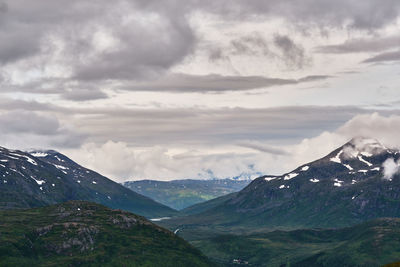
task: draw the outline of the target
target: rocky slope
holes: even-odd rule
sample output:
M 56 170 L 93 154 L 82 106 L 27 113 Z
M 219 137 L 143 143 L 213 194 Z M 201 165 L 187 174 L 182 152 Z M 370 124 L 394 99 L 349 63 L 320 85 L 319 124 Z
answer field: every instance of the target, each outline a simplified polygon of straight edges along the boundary
M 6 149 L 0 147 L 0 209 L 28 208 L 41 206 L 63 202 L 70 200 L 85 200 L 103 204 L 109 207 L 127 210 L 148 217 L 161 217 L 175 215 L 176 211 L 128 189 L 93 171 L 83 167 L 73 161 L 67 157 L 55 151 L 34 151 L 30 153 Z
M 172 233 L 151 223 L 143 217 L 119 210 L 112 210 L 101 205 L 82 201 L 71 201 L 66 203 L 45 207 L 27 210 L 6 210 L 0 211 L 0 266 L 214 266 L 208 259 L 197 250 L 183 240 Z

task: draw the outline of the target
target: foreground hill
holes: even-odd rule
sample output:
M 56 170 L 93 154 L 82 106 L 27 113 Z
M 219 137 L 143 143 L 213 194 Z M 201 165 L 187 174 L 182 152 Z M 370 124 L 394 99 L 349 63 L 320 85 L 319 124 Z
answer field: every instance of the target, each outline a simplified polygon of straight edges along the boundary
M 153 224 L 144 218 L 122 210 L 112 210 L 101 205 L 82 201 L 71 201 L 66 203 L 45 207 L 27 210 L 6 210 L 0 211 L 0 266 L 212 266 L 208 259 L 182 239 L 170 232 Z
M 73 161 L 67 157 L 55 151 L 36 151 L 29 153 L 1 148 L 0 146 L 0 209 L 29 208 L 64 202 L 70 200 L 84 200 L 91 201 L 105 205 L 109 207 L 127 210 L 148 217 L 159 217 L 170 216 L 176 213 L 176 211 L 128 189 L 93 171 L 83 167 Z
M 343 227 L 353 225 L 364 221 L 382 217 L 400 217 L 400 175 L 395 173 L 390 177 L 384 175 L 383 166 L 389 162 L 393 164 L 399 160 L 400 156 L 399 151 L 388 149 L 375 140 L 361 138 L 357 138 L 337 149 L 325 157 L 297 168 L 291 172 L 280 176 L 265 176 L 256 179 L 244 189 L 239 192 L 200 204 L 182 211 L 193 215 L 164 222 L 169 226 L 189 229 L 194 227 L 205 226 L 209 228 L 216 228 L 220 227 L 230 229 L 235 227 L 258 228 L 262 227 L 287 229 L 321 227 Z
M 248 179 L 244 180 L 225 179 L 203 180 L 189 180 L 158 181 L 152 180 L 129 181 L 122 184 L 126 187 L 138 193 L 151 198 L 174 209 L 180 210 L 198 203 L 213 199 L 231 193 L 239 191 L 249 184 L 252 181 Z
M 340 229 L 327 229 L 284 231 L 277 231 L 261 234 L 256 234 L 245 236 L 223 235 L 208 239 L 193 241 L 194 245 L 199 248 L 208 256 L 225 265 L 231 264 L 235 262 L 242 263 L 248 262 L 252 266 L 289 266 L 308 267 L 327 266 L 331 267 L 354 266 L 363 266 L 376 267 L 400 260 L 400 219 L 378 219 L 373 221 L 361 224 L 353 227 Z

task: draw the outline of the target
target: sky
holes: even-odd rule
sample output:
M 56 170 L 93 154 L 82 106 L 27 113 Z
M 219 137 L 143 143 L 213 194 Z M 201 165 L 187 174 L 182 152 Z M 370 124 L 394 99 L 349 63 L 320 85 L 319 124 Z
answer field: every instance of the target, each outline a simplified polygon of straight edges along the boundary
M 0 145 L 9 148 L 26 150 L 35 149 L 56 149 L 84 166 L 95 170 L 116 181 L 151 179 L 161 180 L 254 177 L 288 172 L 300 165 L 323 156 L 356 136 L 374 137 L 388 147 L 400 147 L 400 8 L 399 0 L 305 0 L 300 2 L 291 0 L 212 0 L 133 0 L 129 1 L 79 0 L 0 0 Z

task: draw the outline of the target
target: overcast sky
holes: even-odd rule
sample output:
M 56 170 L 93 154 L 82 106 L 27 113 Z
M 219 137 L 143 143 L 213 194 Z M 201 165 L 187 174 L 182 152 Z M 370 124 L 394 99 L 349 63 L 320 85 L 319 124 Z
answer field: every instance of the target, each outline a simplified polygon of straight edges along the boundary
M 289 0 L 162 0 L 133 0 L 129 1 L 81 0 L 0 0 L 0 146 L 27 150 L 33 148 L 56 149 L 82 164 L 118 181 L 145 179 L 220 178 L 285 173 L 299 165 L 323 156 L 355 136 L 375 137 L 388 146 L 400 146 L 400 18 L 400 0 L 305 0 L 300 2 Z

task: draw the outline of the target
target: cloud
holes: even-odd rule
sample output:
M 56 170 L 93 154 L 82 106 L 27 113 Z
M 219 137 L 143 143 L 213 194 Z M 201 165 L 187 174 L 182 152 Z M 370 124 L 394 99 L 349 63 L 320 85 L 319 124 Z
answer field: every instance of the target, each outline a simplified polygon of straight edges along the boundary
M 64 99 L 75 101 L 86 101 L 91 100 L 104 99 L 109 98 L 107 94 L 101 91 L 88 89 L 82 89 L 74 88 L 76 89 L 69 90 L 61 95 Z
M 399 61 L 400 59 L 400 51 L 394 51 L 390 52 L 387 52 L 379 54 L 375 56 L 373 56 L 363 61 L 363 63 L 377 63 L 390 62 Z
M 34 146 L 53 147 L 51 146 L 62 147 L 77 147 L 81 145 L 85 138 L 84 135 L 71 130 L 66 125 L 62 126 L 59 121 L 55 116 L 33 112 L 16 110 L 0 114 L 0 123 L 2 126 L 0 130 L 3 145 L 8 146 L 8 145 L 12 148 L 25 148 Z
M 392 158 L 388 158 L 383 164 L 382 166 L 383 166 L 384 177 L 382 177 L 386 180 L 390 180 L 391 181 L 394 175 L 396 175 L 400 170 L 400 166 L 399 162 L 394 162 L 396 161 Z
M 199 2 L 202 8 L 214 13 L 221 14 L 230 18 L 240 18 L 257 15 L 271 17 L 278 17 L 297 24 L 297 25 L 312 24 L 322 27 L 335 27 L 337 28 L 346 27 L 365 30 L 371 30 L 383 27 L 397 19 L 399 14 L 400 4 L 395 0 L 391 0 L 383 2 L 378 0 L 368 0 L 361 2 L 342 0 L 333 1 L 325 0 L 308 0 L 299 5 L 295 2 L 289 0 L 277 1 L 270 0 L 266 1 L 259 0 L 243 2 L 239 0 L 233 1 L 217 1 L 219 2 L 203 1 Z
M 164 109 L 119 109 L 113 108 L 68 110 L 69 114 L 80 113 L 79 120 L 70 120 L 82 131 L 88 134 L 93 142 L 105 142 L 109 140 L 125 142 L 135 146 L 139 145 L 144 146 L 174 144 L 218 144 L 235 143 L 245 140 L 269 140 L 275 142 L 291 139 L 300 140 L 308 136 L 314 136 L 321 133 L 321 129 L 333 130 L 360 112 L 368 112 L 354 107 L 288 107 L 257 109 L 233 108 L 212 109 L 190 108 Z
M 318 75 L 303 77 L 299 79 L 291 79 L 271 78 L 259 76 L 226 76 L 213 74 L 211 75 L 199 75 L 177 74 L 171 74 L 158 80 L 127 84 L 119 89 L 122 89 L 132 91 L 142 91 L 165 92 L 184 92 L 203 93 L 212 92 L 235 91 L 253 90 L 253 89 L 287 85 L 292 85 L 307 82 L 311 82 L 331 78 L 331 76 L 323 75 Z
M 277 34 L 274 38 L 274 43 L 276 47 L 280 50 L 281 57 L 289 69 L 302 69 L 305 65 L 309 64 L 311 59 L 305 55 L 305 51 L 303 47 L 295 43 L 289 36 Z
M 316 47 L 315 51 L 319 53 L 326 53 L 339 54 L 354 53 L 377 52 L 381 52 L 393 48 L 397 48 L 400 42 L 400 36 L 395 35 L 397 36 L 382 37 L 366 38 L 350 39 L 341 44 L 333 45 L 322 46 Z
M 75 159 L 82 164 L 106 174 L 119 181 L 147 178 L 165 180 L 188 178 L 201 179 L 235 177 L 241 174 L 246 176 L 279 175 L 292 170 L 303 164 L 313 161 L 325 156 L 332 151 L 347 142 L 356 135 L 366 136 L 374 131 L 374 137 L 387 141 L 386 136 L 391 138 L 397 135 L 399 125 L 390 124 L 395 127 L 389 129 L 385 127 L 381 129 L 378 125 L 389 124 L 390 120 L 400 120 L 400 115 L 394 116 L 385 116 L 377 114 L 367 114 L 363 115 L 357 115 L 329 131 L 318 134 L 311 138 L 305 138 L 298 134 L 300 138 L 293 139 L 289 136 L 279 138 L 289 138 L 292 142 L 279 141 L 280 146 L 273 145 L 272 138 L 264 127 L 263 135 L 253 131 L 252 138 L 248 135 L 246 140 L 240 140 L 240 135 L 232 138 L 232 130 L 229 126 L 224 133 L 225 142 L 217 141 L 215 143 L 195 142 L 188 146 L 184 144 L 185 140 L 149 146 L 144 146 L 143 142 L 137 145 L 127 141 L 109 141 L 94 143 L 86 143 L 81 149 L 68 152 Z M 281 134 L 277 127 L 280 117 L 275 121 L 275 125 L 269 122 L 264 123 L 277 135 Z M 370 125 L 372 129 L 368 130 L 363 127 L 356 131 L 361 120 Z M 387 174 L 394 169 L 393 164 L 385 164 Z M 391 146 L 400 145 L 398 139 L 392 139 Z M 260 141 L 253 141 L 257 135 Z M 286 120 L 287 127 L 292 124 Z M 295 130 L 300 127 L 291 125 Z M 205 140 L 211 140 L 208 135 Z M 227 128 L 226 123 L 222 127 Z M 294 121 L 299 118 L 292 118 Z M 312 123 L 307 125 L 316 125 Z
M 280 148 L 277 148 L 272 146 L 268 146 L 259 142 L 250 141 L 248 142 L 241 142 L 237 144 L 239 146 L 254 149 L 254 150 L 266 153 L 277 155 L 286 155 L 289 153 L 285 150 Z

